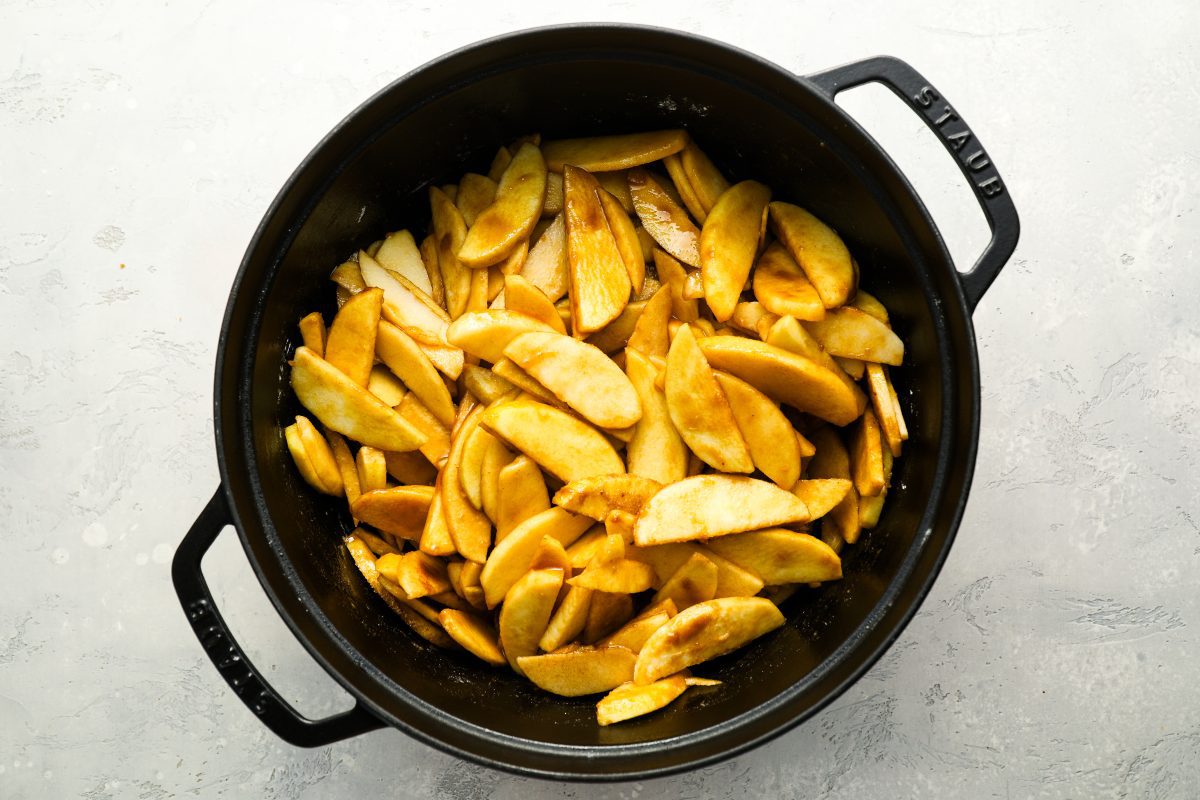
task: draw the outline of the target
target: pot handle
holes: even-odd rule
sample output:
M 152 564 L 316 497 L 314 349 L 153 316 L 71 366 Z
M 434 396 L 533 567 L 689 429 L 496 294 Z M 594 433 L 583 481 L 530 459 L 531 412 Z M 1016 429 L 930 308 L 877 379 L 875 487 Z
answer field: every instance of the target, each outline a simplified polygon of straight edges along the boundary
M 957 114 L 953 107 L 929 82 L 907 63 L 890 56 L 879 56 L 837 67 L 806 77 L 831 99 L 844 90 L 872 82 L 886 86 L 920 116 L 954 158 L 976 197 L 991 229 L 991 240 L 971 270 L 960 275 L 963 291 L 969 308 L 973 311 L 1015 249 L 1021 229 L 1015 206 L 990 157 L 976 135 Z
M 246 657 L 217 608 L 201 569 L 202 558 L 220 533 L 233 522 L 222 486 L 217 491 L 196 520 L 176 551 L 172 565 L 172 579 L 181 603 L 195 634 L 214 665 L 241 700 L 272 732 L 291 744 L 303 747 L 314 747 L 332 743 L 383 727 L 383 723 L 359 702 L 349 710 L 321 720 L 311 720 L 301 715 L 280 696 Z

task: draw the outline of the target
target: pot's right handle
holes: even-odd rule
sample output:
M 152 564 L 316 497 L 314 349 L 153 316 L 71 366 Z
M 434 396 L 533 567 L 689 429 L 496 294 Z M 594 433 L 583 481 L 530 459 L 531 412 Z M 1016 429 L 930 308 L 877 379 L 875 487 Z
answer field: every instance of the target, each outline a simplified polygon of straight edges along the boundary
M 975 134 L 936 89 L 910 65 L 894 57 L 879 56 L 828 70 L 806 77 L 832 99 L 843 90 L 873 82 L 886 86 L 921 117 L 955 159 L 974 192 L 991 229 L 991 240 L 971 270 L 960 275 L 966 301 L 972 312 L 1013 252 L 1019 237 L 1020 226 L 1015 206 L 990 157 Z
M 196 636 L 221 675 L 247 707 L 274 733 L 291 744 L 303 747 L 315 747 L 331 743 L 383 727 L 384 723 L 359 702 L 351 709 L 324 719 L 312 720 L 303 716 L 282 698 L 246 656 L 217 608 L 201 569 L 202 558 L 223 529 L 233 524 L 223 487 L 219 487 L 180 544 L 172 563 L 172 578 L 181 603 Z

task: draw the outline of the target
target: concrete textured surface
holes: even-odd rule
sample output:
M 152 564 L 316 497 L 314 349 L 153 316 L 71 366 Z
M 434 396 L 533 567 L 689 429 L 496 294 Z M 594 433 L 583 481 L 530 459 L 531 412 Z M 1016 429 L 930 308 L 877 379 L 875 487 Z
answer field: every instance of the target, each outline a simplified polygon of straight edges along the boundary
M 904 2 L 857 4 L 659 0 L 656 4 L 315 2 L 290 4 L 3 1 L 0 5 L 0 508 L 6 522 L 0 568 L 0 798 L 330 797 L 587 798 L 1186 798 L 1200 795 L 1200 509 L 1196 509 L 1200 442 L 1200 327 L 1197 323 L 1200 165 L 1200 7 L 1193 3 Z M 836 703 L 802 727 L 738 759 L 679 777 L 607 786 L 576 786 L 515 778 L 460 762 L 390 730 L 313 751 L 288 747 L 266 732 L 218 677 L 184 623 L 167 575 L 173 549 L 218 482 L 211 431 L 211 367 L 228 288 L 245 245 L 265 208 L 294 165 L 335 122 L 378 87 L 441 52 L 508 29 L 586 19 L 661 23 L 727 40 L 802 73 L 882 52 L 908 59 L 949 97 L 988 145 L 1020 208 L 1025 231 L 1017 255 L 976 311 L 985 406 L 975 486 L 956 546 L 923 609 L 882 661 Z M 233 535 L 223 535 L 205 565 L 221 605 L 251 656 L 301 710 L 320 716 L 349 703 L 291 637 L 260 590 Z M 968 264 L 986 239 L 983 222 L 935 139 L 898 102 L 866 89 L 843 98 L 913 176 L 961 262 Z

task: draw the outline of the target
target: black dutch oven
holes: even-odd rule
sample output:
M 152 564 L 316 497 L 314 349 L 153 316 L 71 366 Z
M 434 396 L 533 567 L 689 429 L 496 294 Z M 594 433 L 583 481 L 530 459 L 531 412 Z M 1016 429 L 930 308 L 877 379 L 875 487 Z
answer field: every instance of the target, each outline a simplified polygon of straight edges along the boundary
M 654 28 L 591 25 L 545 28 L 503 36 L 452 53 L 399 79 L 348 116 L 305 159 L 274 200 L 249 245 L 230 295 L 218 346 L 214 411 L 221 486 L 178 548 L 173 565 L 174 583 L 194 631 L 223 677 L 266 726 L 293 745 L 317 746 L 390 725 L 452 754 L 513 772 L 556 778 L 598 780 L 643 777 L 691 768 L 742 752 L 798 724 L 832 701 L 872 665 L 915 613 L 946 557 L 963 512 L 977 452 L 980 388 L 971 312 L 1015 248 L 1019 222 L 1005 185 L 978 140 L 939 92 L 912 68 L 893 58 L 874 58 L 805 77 L 718 42 Z M 690 693 L 662 712 L 604 729 L 595 725 L 594 698 L 566 699 L 547 695 L 509 671 L 490 669 L 469 656 L 432 648 L 404 627 L 361 580 L 338 538 L 351 525 L 343 504 L 310 492 L 290 466 L 281 429 L 300 410 L 289 389 L 285 362 L 297 344 L 297 320 L 316 307 L 331 312 L 328 272 L 351 248 L 364 246 L 395 226 L 427 220 L 426 186 L 453 180 L 469 167 L 484 172 L 497 144 L 533 130 L 550 138 L 684 126 L 729 177 L 766 180 L 780 197 L 803 204 L 839 231 L 862 266 L 865 286 L 884 301 L 907 348 L 906 365 L 894 371 L 911 432 L 881 523 L 845 552 L 845 578 L 785 603 L 788 625 L 700 671 L 725 682 L 719 690 Z M 199 564 L 218 533 L 232 524 L 260 582 L 285 621 L 308 651 L 357 701 L 351 710 L 326 719 L 307 720 L 288 705 L 245 657 L 216 609 Z M 840 90 L 871 82 L 886 85 L 934 130 L 960 165 L 992 228 L 992 240 L 971 271 L 959 274 L 921 200 L 890 158 L 833 100 Z

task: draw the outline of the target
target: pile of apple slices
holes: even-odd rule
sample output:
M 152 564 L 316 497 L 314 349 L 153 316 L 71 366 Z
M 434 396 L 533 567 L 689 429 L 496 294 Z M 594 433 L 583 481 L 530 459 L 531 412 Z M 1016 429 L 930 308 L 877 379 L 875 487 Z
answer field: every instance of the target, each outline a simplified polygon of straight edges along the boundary
M 800 588 L 841 578 L 840 549 L 878 521 L 906 428 L 886 366 L 900 364 L 905 350 L 880 302 L 858 288 L 858 268 L 836 232 L 752 179 L 731 185 L 682 130 L 546 142 L 535 136 L 501 147 L 487 175 L 467 173 L 457 185 L 430 188 L 431 230 L 420 243 L 404 229 L 364 249 L 333 270 L 339 310 L 328 328 L 317 312 L 299 321 L 303 342 L 291 361 L 291 387 L 318 425 L 301 415 L 283 433 L 301 476 L 318 491 L 346 498 L 356 527 L 343 541 L 370 587 L 419 635 L 435 645 L 463 650 L 494 666 L 506 665 L 547 691 L 570 697 L 606 693 L 596 708 L 602 726 L 660 709 L 691 687 L 716 683 L 689 675 L 688 668 L 729 652 L 785 623 L 777 605 Z

